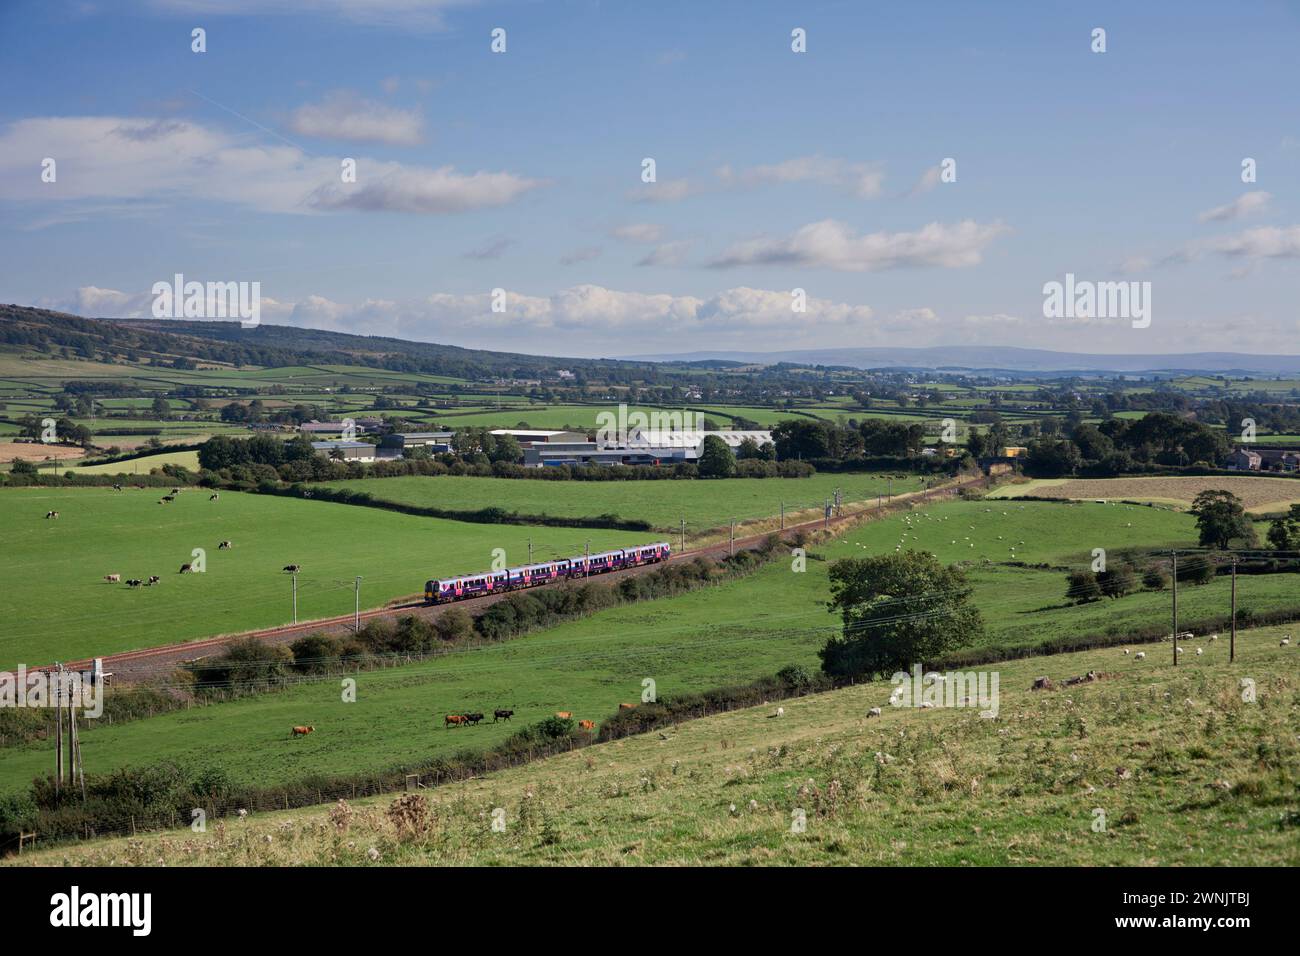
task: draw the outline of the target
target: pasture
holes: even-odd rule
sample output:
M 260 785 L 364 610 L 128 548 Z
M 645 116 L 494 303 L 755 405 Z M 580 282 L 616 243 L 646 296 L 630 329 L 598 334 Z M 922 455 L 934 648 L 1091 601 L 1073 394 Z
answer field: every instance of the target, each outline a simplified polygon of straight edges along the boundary
M 101 464 L 79 466 L 73 470 L 77 475 L 117 475 L 148 474 L 153 469 L 168 465 L 180 466 L 196 473 L 199 469 L 198 451 L 181 451 L 179 452 L 162 452 L 124 461 Z
M 349 808 L 323 806 L 230 819 L 200 835 L 185 829 L 40 849 L 8 862 L 32 865 L 556 865 L 1148 865 L 1300 865 L 1293 812 L 1300 756 L 1296 724 L 1300 647 L 1278 647 L 1280 629 L 1242 632 L 1236 664 L 1228 664 L 1224 641 L 1206 645 L 1207 655 L 1179 667 L 1106 649 L 999 665 L 998 716 L 984 720 L 971 708 L 890 708 L 887 680 L 781 702 L 782 716 L 772 704 L 719 714 L 423 792 L 433 824 L 427 832 L 399 833 L 384 811 L 397 794 L 351 802 Z M 1062 690 L 1030 690 L 1039 675 L 1060 681 L 1092 670 L 1104 678 Z M 288 740 L 279 745 L 287 760 L 319 742 Z M 505 809 L 505 832 L 493 832 L 486 822 L 497 807 Z M 1246 700 L 1238 683 L 1245 676 L 1255 681 L 1254 700 Z M 802 810 L 803 831 L 791 824 Z
M 1234 475 L 1230 476 L 1173 476 L 1094 479 L 1040 479 L 1018 484 L 1006 485 L 990 493 L 989 498 L 1014 498 L 1026 495 L 1087 501 L 1098 500 L 1118 500 L 1147 502 L 1187 507 L 1202 490 L 1228 490 L 1242 500 L 1246 510 L 1256 513 L 1283 511 L 1293 503 L 1300 503 L 1300 479 L 1262 476 Z
M 605 515 L 649 521 L 655 528 L 676 533 L 684 517 L 689 535 L 725 526 L 730 522 L 763 519 L 779 515 L 784 501 L 788 515 L 802 509 L 820 509 L 839 487 L 846 502 L 873 501 L 892 485 L 885 473 L 818 474 L 805 478 L 717 479 L 626 481 L 592 481 L 490 478 L 462 476 L 410 476 L 376 479 L 359 479 L 323 483 L 328 487 L 366 492 L 378 499 L 411 505 L 459 510 L 498 508 L 522 514 L 572 518 Z M 892 480 L 893 493 L 913 491 L 924 486 L 916 475 L 899 475 Z
M 971 572 L 976 602 L 986 618 L 988 644 L 1032 644 L 1053 636 L 1103 633 L 1111 626 L 1145 626 L 1167 620 L 1169 593 L 1153 591 L 1081 606 L 1065 603 L 1065 567 L 1086 564 L 1094 541 L 1111 549 L 1186 542 L 1192 526 L 1188 515 L 1150 509 L 1029 502 L 991 511 L 985 502 L 955 502 L 853 528 L 837 541 L 811 547 L 806 572 L 795 573 L 789 559 L 781 559 L 744 578 L 673 598 L 622 606 L 499 644 L 480 647 L 397 668 L 359 673 L 357 701 L 343 704 L 336 679 L 114 726 L 95 726 L 84 733 L 91 772 L 165 759 L 219 767 L 239 782 L 283 782 L 313 774 L 365 772 L 407 765 L 501 742 L 514 728 L 506 724 L 444 730 L 441 715 L 508 707 L 517 711 L 513 724 L 535 722 L 561 709 L 597 721 L 626 701 L 638 701 L 644 677 L 653 678 L 660 696 L 699 691 L 772 674 L 788 663 L 818 668 L 817 651 L 840 624 L 825 608 L 828 563 L 838 558 L 891 550 L 904 532 L 911 546 L 937 551 L 945 562 L 965 558 L 971 550 L 995 552 L 1009 528 L 1016 528 L 1027 560 L 1060 565 L 1056 571 L 977 563 Z M 1241 604 L 1259 610 L 1297 604 L 1294 575 L 1273 575 L 1240 580 Z M 22 789 L 48 762 L 48 747 L 0 749 L 0 792 Z M 1180 589 L 1184 622 L 1226 610 L 1228 581 L 1220 579 L 1208 585 Z M 287 729 L 298 724 L 315 725 L 317 732 L 289 747 Z M 981 546 L 968 548 L 967 534 Z
M 0 488 L 0 538 L 5 542 L 6 584 L 0 595 L 0 669 L 11 669 L 17 662 L 46 663 L 285 624 L 291 620 L 291 580 L 280 569 L 293 562 L 304 566 L 298 580 L 299 619 L 305 621 L 348 613 L 354 609 L 354 576 L 362 575 L 361 602 L 363 610 L 421 592 L 427 578 L 488 569 L 494 548 L 504 548 L 510 563 L 526 561 L 529 536 L 536 559 L 580 554 L 588 537 L 593 550 L 651 541 L 650 534 L 462 523 L 308 500 L 225 492 L 213 503 L 206 489 L 183 489 L 172 504 L 158 504 L 165 489 L 55 488 Z M 105 574 L 121 574 L 123 580 L 160 575 L 160 585 L 135 589 L 103 581 Z M 180 565 L 193 562 L 196 547 L 206 550 L 206 572 L 178 575 Z M 222 540 L 234 542 L 231 551 L 217 551 Z M 43 518 L 50 509 L 61 513 L 57 521 Z

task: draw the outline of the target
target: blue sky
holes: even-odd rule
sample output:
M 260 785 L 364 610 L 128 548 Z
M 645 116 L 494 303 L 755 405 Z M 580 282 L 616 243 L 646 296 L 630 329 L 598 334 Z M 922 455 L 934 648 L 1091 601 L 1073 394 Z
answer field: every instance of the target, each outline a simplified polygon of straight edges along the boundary
M 592 355 L 879 345 L 1004 344 L 1099 352 L 1300 351 L 1300 218 L 1296 186 L 1300 173 L 1300 3 L 805 3 L 423 2 L 415 0 L 122 0 L 113 3 L 10 0 L 0 8 L 0 299 L 96 315 L 149 315 L 152 284 L 182 272 L 188 280 L 261 282 L 263 321 L 542 353 Z M 1070 272 L 1080 280 L 1150 282 L 1152 324 L 1136 329 L 1126 317 L 1044 318 L 1043 285 Z M 956 182 L 934 181 L 941 160 L 956 160 Z M 657 183 L 640 183 L 642 158 L 655 158 Z M 490 312 L 493 288 L 507 290 L 507 312 Z M 342 159 L 356 159 L 357 182 L 340 182 Z M 807 30 L 807 53 L 791 52 L 793 28 Z M 490 52 L 492 29 L 506 30 L 506 53 Z M 206 30 L 207 52 L 191 52 L 192 28 Z M 793 288 L 807 290 L 807 312 L 791 311 Z M 1091 52 L 1093 28 L 1106 29 L 1106 53 Z M 1257 161 L 1257 182 L 1241 182 L 1244 157 Z M 41 182 L 44 158 L 56 160 L 56 181 Z

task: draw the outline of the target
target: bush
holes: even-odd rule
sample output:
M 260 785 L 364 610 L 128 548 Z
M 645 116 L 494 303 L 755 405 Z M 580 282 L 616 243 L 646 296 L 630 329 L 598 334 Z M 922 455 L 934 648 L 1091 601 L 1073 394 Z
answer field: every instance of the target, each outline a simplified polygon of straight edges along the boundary
M 1103 593 L 1096 576 L 1091 570 L 1077 570 L 1068 573 L 1066 598 L 1080 604 L 1099 599 Z
M 445 642 L 453 642 L 465 640 L 474 635 L 474 621 L 471 615 L 461 607 L 449 607 L 435 620 L 434 625 L 438 638 Z
M 1144 587 L 1150 590 L 1162 590 L 1168 586 L 1170 578 L 1164 568 L 1158 565 L 1150 565 L 1144 571 L 1142 577 L 1142 582 Z

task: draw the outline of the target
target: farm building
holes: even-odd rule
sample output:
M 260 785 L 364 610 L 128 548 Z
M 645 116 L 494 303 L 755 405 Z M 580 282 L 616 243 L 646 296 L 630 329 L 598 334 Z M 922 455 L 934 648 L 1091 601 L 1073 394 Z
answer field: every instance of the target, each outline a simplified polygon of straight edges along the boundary
M 536 444 L 575 443 L 583 443 L 587 441 L 587 434 L 582 432 L 555 430 L 505 429 L 495 429 L 490 432 L 493 436 L 508 435 L 513 436 L 521 445 Z
M 1233 452 L 1228 463 L 1228 467 L 1238 470 L 1246 470 L 1257 471 L 1261 469 L 1262 460 L 1261 455 L 1256 452 L 1237 447 Z
M 671 464 L 692 460 L 697 457 L 684 448 L 652 447 L 647 446 L 616 448 L 599 446 L 594 442 L 573 442 L 569 443 L 540 443 L 524 445 L 524 465 L 532 467 L 571 465 L 602 464 L 646 465 Z
M 389 460 L 401 458 L 407 448 L 426 447 L 433 455 L 449 451 L 454 432 L 419 432 L 417 433 L 394 433 L 386 435 L 382 438 L 375 452 L 375 460 Z
M 631 432 L 625 447 L 639 449 L 644 447 L 655 448 L 673 448 L 687 450 L 689 458 L 698 458 L 705 438 L 711 435 L 721 438 L 734 453 L 748 438 L 759 446 L 774 442 L 770 430 L 729 430 L 709 431 L 695 430 L 645 429 L 637 428 Z
M 313 420 L 299 424 L 298 429 L 301 433 L 314 434 L 342 434 L 346 426 L 343 421 L 333 421 L 325 422 Z M 353 422 L 352 426 L 357 434 L 365 431 L 365 427 L 359 422 Z
M 375 460 L 376 446 L 363 442 L 338 440 L 336 441 L 319 441 L 311 443 L 314 450 L 318 453 L 345 461 L 371 462 Z

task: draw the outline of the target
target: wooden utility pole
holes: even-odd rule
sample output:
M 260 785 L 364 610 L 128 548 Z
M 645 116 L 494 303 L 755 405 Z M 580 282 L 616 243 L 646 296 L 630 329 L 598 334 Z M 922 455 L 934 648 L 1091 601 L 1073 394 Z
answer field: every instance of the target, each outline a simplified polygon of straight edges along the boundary
M 1173 648 L 1174 666 L 1178 665 L 1178 616 L 1177 593 L 1177 551 L 1171 551 L 1172 567 L 1172 615 L 1173 635 L 1172 640 Z
M 62 664 L 57 664 L 54 676 L 57 683 L 55 689 L 56 723 L 56 764 L 55 789 L 56 803 L 60 797 L 64 773 L 63 738 L 62 680 Z
M 1230 662 L 1235 661 L 1235 640 L 1237 628 L 1237 557 L 1233 554 L 1232 563 L 1231 594 L 1231 621 L 1230 644 Z
M 359 595 L 362 576 L 356 576 L 354 584 L 355 592 L 354 627 L 354 633 L 359 633 Z
M 297 571 L 291 574 L 292 586 L 292 619 L 295 626 L 298 622 L 297 586 Z
M 784 532 L 785 524 L 785 513 L 784 502 L 782 499 L 780 507 L 780 530 Z
M 680 541 L 681 551 L 684 553 L 686 549 L 685 528 L 684 516 L 680 518 Z
M 734 556 L 734 539 L 735 521 L 733 518 L 730 523 L 729 540 L 729 556 Z
M 531 537 L 528 537 L 527 541 L 528 557 L 528 563 L 530 566 L 533 562 L 532 553 L 532 548 Z

